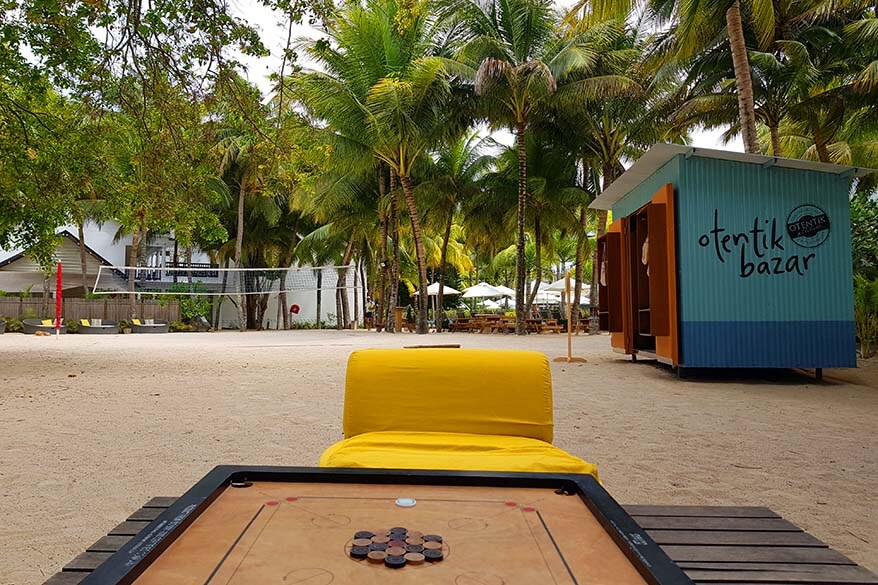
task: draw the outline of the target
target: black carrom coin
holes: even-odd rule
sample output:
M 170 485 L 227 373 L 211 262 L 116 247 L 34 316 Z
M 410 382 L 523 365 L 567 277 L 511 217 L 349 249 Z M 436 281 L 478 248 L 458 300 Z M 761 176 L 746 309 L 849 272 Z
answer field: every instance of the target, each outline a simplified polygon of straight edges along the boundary
M 426 561 L 431 562 L 437 562 L 443 560 L 444 556 L 443 552 L 438 549 L 425 549 L 423 553 Z
M 350 551 L 350 557 L 357 559 L 365 559 L 370 551 L 369 547 L 363 546 L 353 546 Z
M 386 566 L 390 568 L 397 569 L 404 567 L 406 563 L 406 559 L 402 556 L 387 556 L 384 561 Z
M 374 542 L 369 545 L 369 549 L 373 551 L 384 551 L 388 548 L 388 544 L 386 543 Z
M 375 536 L 375 534 L 369 531 L 360 531 L 355 533 L 354 538 L 355 539 L 370 539 Z
M 405 533 L 407 532 L 407 528 L 403 527 L 395 527 L 390 529 L 391 534 L 392 533 Z
M 406 552 L 411 553 L 419 553 L 423 552 L 425 546 L 421 545 L 407 545 L 405 548 Z
M 437 542 L 442 543 L 443 541 L 442 537 L 439 535 L 431 534 L 427 534 L 429 535 L 425 535 L 421 538 L 426 542 Z

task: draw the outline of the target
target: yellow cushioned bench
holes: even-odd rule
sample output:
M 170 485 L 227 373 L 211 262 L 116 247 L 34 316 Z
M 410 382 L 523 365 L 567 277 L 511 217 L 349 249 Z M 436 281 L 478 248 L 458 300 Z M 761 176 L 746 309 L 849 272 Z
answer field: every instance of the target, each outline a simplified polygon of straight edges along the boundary
M 547 358 L 539 352 L 494 350 L 421 348 L 396 350 L 376 349 L 356 351 L 350 357 L 347 370 L 343 425 L 344 439 L 326 450 L 319 461 L 322 467 L 337 467 L 577 473 L 597 475 L 596 467 L 552 445 L 553 419 L 551 372 Z

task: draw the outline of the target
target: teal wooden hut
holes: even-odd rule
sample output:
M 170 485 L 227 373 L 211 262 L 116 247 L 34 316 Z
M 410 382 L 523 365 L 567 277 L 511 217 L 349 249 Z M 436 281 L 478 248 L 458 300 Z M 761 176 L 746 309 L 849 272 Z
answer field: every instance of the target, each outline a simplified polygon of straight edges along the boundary
M 650 357 L 682 368 L 816 368 L 856 367 L 849 198 L 851 178 L 868 174 L 871 170 L 821 163 L 668 144 L 655 145 L 591 204 L 592 208 L 612 211 L 612 222 L 606 235 L 598 239 L 599 316 L 602 329 L 610 331 L 613 348 L 633 356 Z

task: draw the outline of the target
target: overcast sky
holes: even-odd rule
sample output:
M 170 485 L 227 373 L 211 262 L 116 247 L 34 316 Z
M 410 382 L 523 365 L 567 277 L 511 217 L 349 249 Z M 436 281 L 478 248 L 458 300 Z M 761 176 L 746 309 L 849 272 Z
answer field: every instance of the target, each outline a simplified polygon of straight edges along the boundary
M 271 53 L 270 57 L 260 58 L 241 57 L 241 59 L 247 68 L 247 74 L 251 82 L 255 84 L 267 95 L 270 90 L 269 75 L 279 70 L 282 53 L 286 39 L 285 21 L 260 2 L 253 0 L 232 0 L 232 6 L 236 12 L 260 30 L 263 41 Z M 731 144 L 723 145 L 720 139 L 723 130 L 711 131 L 695 130 L 691 132 L 692 146 L 698 146 L 743 152 L 743 142 L 738 136 Z M 295 25 L 292 38 L 311 37 L 318 37 L 320 32 L 305 25 Z M 512 136 L 509 132 L 495 133 L 494 138 L 504 144 L 511 144 Z M 571 4 L 569 0 L 557 3 L 562 6 Z

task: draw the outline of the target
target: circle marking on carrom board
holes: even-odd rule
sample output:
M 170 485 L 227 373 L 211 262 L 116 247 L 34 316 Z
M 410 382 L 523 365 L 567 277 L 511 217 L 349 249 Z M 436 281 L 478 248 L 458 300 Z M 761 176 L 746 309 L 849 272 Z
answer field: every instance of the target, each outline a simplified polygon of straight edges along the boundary
M 324 516 L 316 516 L 311 519 L 312 524 L 319 527 L 332 527 L 349 525 L 351 521 L 349 517 L 343 515 L 333 514 L 328 514 Z
M 400 507 L 407 508 L 414 507 L 417 503 L 414 498 L 399 498 L 395 500 L 395 504 Z
M 287 574 L 283 578 L 283 583 L 293 585 L 328 585 L 334 581 L 334 574 L 322 568 L 303 568 L 297 569 Z
M 461 518 L 456 518 L 449 521 L 448 526 L 455 530 L 460 530 L 466 532 L 474 532 L 486 529 L 488 524 L 485 520 L 477 518 L 465 517 Z
M 792 241 L 798 245 L 807 248 L 815 248 L 824 243 L 829 236 L 831 227 L 829 217 L 824 210 L 815 205 L 805 204 L 797 207 L 790 212 L 786 222 L 787 232 Z
M 499 576 L 480 573 L 470 572 L 459 575 L 454 581 L 455 585 L 505 585 L 505 580 Z

